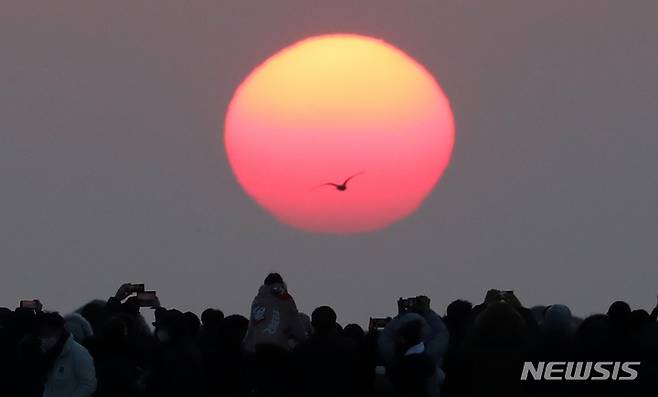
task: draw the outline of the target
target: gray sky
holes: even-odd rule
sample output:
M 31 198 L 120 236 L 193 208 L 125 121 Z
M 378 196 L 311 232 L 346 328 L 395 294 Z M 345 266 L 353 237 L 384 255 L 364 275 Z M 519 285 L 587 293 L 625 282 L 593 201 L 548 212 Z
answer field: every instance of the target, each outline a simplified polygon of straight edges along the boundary
M 525 304 L 567 302 L 578 315 L 604 310 L 612 300 L 623 298 L 636 305 L 653 306 L 658 292 L 658 142 L 658 2 L 602 0 L 504 1 L 237 1 L 14 2 L 2 5 L 0 24 L 0 306 L 14 306 L 19 298 L 40 297 L 50 309 L 70 310 L 90 298 L 110 296 L 122 281 L 144 282 L 159 292 L 163 304 L 198 311 L 209 306 L 244 314 L 268 270 L 282 271 L 301 310 L 308 312 L 322 303 L 336 307 L 341 322 L 366 321 L 368 316 L 394 313 L 396 297 L 426 293 L 440 312 L 456 297 L 480 302 L 487 288 L 514 289 Z M 452 162 L 438 187 L 415 215 L 381 232 L 353 237 L 310 235 L 278 224 L 246 196 L 232 176 L 223 147 L 222 116 L 235 88 L 251 69 L 282 47 L 311 35 L 334 32 L 360 33 L 385 39 L 420 61 L 437 77 L 453 105 L 457 130 Z

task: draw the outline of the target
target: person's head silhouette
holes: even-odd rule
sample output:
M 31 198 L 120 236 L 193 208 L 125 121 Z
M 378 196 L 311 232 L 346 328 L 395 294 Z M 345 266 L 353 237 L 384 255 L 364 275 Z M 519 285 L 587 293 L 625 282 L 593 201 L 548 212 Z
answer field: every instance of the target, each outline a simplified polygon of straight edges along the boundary
M 44 313 L 39 316 L 38 323 L 38 333 L 41 344 L 41 348 L 44 352 L 48 352 L 54 348 L 65 333 L 65 321 L 63 317 L 55 312 L 50 313 Z
M 276 284 L 283 284 L 284 282 L 282 276 L 278 273 L 271 273 L 264 279 L 264 284 L 270 286 Z
M 215 330 L 219 329 L 224 318 L 224 313 L 220 310 L 209 308 L 202 312 L 201 318 L 201 322 L 205 330 Z
M 336 324 L 337 316 L 334 310 L 327 306 L 320 306 L 313 311 L 311 318 L 311 323 L 313 327 L 315 333 L 322 334 L 328 333 L 336 328 Z
M 610 306 L 607 313 L 609 317 L 612 322 L 625 322 L 629 317 L 631 313 L 631 309 L 628 303 L 621 301 L 614 301 Z

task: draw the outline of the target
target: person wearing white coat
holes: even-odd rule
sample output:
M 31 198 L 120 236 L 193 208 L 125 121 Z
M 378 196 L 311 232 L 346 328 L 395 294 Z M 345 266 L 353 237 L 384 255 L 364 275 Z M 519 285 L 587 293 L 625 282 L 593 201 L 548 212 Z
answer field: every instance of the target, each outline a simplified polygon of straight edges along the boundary
M 44 352 L 49 363 L 43 397 L 91 397 L 96 390 L 97 383 L 93 358 L 86 349 L 75 341 L 73 336 L 64 329 L 64 320 L 58 313 L 48 313 L 43 315 L 39 328 L 39 336 L 41 340 L 41 347 Z

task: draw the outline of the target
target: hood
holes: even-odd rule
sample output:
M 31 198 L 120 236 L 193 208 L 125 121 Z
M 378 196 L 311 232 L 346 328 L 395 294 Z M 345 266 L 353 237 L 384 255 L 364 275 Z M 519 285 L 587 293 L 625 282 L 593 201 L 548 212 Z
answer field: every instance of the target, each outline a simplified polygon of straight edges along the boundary
M 411 322 L 417 321 L 421 323 L 422 329 L 422 334 L 421 339 L 425 340 L 429 339 L 432 335 L 431 329 L 429 325 L 423 316 L 419 314 L 411 312 L 412 313 L 406 313 L 397 317 L 395 320 L 396 324 L 396 332 L 405 325 Z
M 72 313 L 64 316 L 65 324 L 65 329 L 70 333 L 71 333 L 77 342 L 81 343 L 88 338 L 94 336 L 93 330 L 90 324 L 84 317 L 77 313 Z
M 571 311 L 567 306 L 560 304 L 552 305 L 545 311 L 543 326 L 545 330 L 552 331 L 560 331 L 564 332 L 569 330 L 571 328 L 572 318 Z
M 262 285 L 259 289 L 258 296 L 272 295 L 280 298 L 289 297 L 288 292 L 285 283 L 277 283 L 270 285 Z

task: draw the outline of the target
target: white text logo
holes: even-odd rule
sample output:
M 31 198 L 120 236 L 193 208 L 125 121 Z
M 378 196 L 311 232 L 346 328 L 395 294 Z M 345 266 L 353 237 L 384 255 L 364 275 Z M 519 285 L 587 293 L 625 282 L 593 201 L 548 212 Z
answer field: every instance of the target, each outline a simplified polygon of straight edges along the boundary
M 635 380 L 639 374 L 636 368 L 642 363 L 638 362 L 614 362 L 610 361 L 592 362 L 545 362 L 541 361 L 536 363 L 530 362 L 525 362 L 523 368 L 521 376 L 521 380 L 528 380 L 529 376 L 533 380 L 545 380 L 549 381 L 566 380 L 572 381 L 587 380 L 597 381 L 608 380 L 618 380 L 622 381 Z

